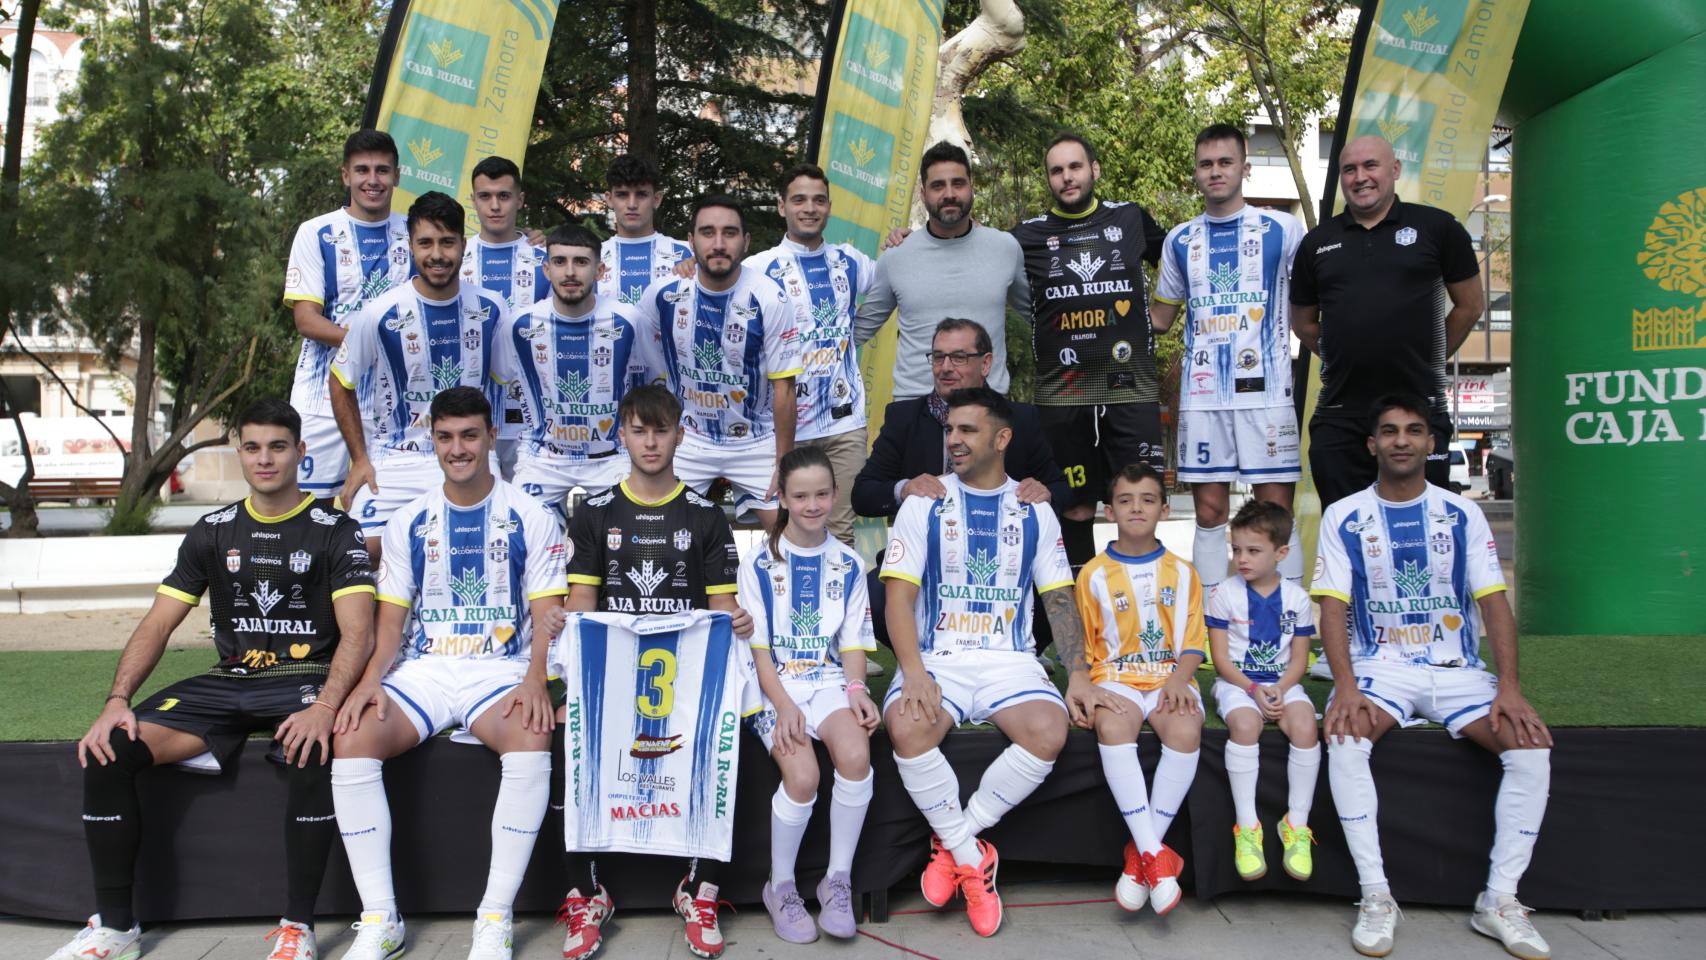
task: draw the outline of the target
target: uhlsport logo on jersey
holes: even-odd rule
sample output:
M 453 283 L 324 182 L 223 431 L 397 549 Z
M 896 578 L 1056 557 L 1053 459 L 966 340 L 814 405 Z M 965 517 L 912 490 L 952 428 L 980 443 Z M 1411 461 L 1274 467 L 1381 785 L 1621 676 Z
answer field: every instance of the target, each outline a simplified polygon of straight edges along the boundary
M 474 107 L 478 103 L 480 82 L 483 76 L 489 38 L 484 34 L 421 14 L 415 14 L 410 20 L 400 76 L 406 84 L 428 91 L 451 103 Z
M 855 12 L 849 15 L 841 44 L 843 76 L 849 84 L 889 107 L 900 107 L 909 57 L 909 44 L 905 37 Z
M 1431 0 L 1425 3 L 1388 2 L 1384 4 L 1377 24 L 1374 51 L 1377 57 L 1419 72 L 1443 73 L 1447 70 L 1457 38 L 1464 24 L 1469 0 Z
M 1706 186 L 1684 193 L 1660 206 L 1647 230 L 1635 259 L 1645 276 L 1666 292 L 1700 299 L 1696 305 L 1633 309 L 1632 328 L 1632 350 L 1651 351 L 1706 348 L 1706 257 L 1701 254 L 1706 245 Z
M 461 169 L 468 150 L 468 135 L 464 132 L 402 113 L 394 113 L 388 130 L 400 146 L 399 187 L 418 196 L 436 189 L 454 196 L 459 195 Z
M 887 131 L 837 111 L 831 123 L 831 153 L 828 172 L 831 183 L 870 203 L 883 204 L 890 184 L 894 149 L 894 136 Z
M 1364 92 L 1356 114 L 1362 118 L 1352 136 L 1378 135 L 1392 144 L 1396 158 L 1407 166 L 1406 174 L 1417 173 L 1428 149 L 1436 111 L 1436 104 L 1413 94 L 1395 94 L 1377 90 Z

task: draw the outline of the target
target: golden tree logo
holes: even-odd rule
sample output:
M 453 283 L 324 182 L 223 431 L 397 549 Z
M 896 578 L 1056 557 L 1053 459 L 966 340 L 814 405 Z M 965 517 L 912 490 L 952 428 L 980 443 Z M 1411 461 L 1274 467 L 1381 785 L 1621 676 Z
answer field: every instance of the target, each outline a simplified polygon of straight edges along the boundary
M 1632 311 L 1632 344 L 1635 351 L 1706 348 L 1706 337 L 1700 334 L 1700 326 L 1706 322 L 1706 186 L 1682 194 L 1675 199 L 1662 204 L 1645 233 L 1643 249 L 1636 254 L 1636 261 L 1648 278 L 1654 280 L 1662 290 L 1701 298 L 1703 302 L 1696 307 L 1658 308 Z
M 866 42 L 863 46 L 863 52 L 866 63 L 873 69 L 881 69 L 890 59 L 890 51 L 887 44 L 878 39 L 873 39 Z
M 862 167 L 868 164 L 876 155 L 876 150 L 862 137 L 849 145 L 849 151 L 858 166 Z
M 1394 117 L 1382 117 L 1376 122 L 1382 136 L 1390 143 L 1396 144 L 1410 129 L 1410 124 L 1399 120 Z
M 1439 24 L 1440 20 L 1429 12 L 1427 5 L 1422 5 L 1403 13 L 1403 19 L 1413 38 L 1419 38 L 1430 31 Z
M 407 146 L 416 165 L 422 167 L 429 167 L 443 156 L 443 151 L 434 147 L 431 140 L 427 138 L 409 141 Z
M 448 68 L 462 59 L 464 55 L 462 51 L 456 48 L 450 38 L 444 37 L 426 45 L 440 68 Z

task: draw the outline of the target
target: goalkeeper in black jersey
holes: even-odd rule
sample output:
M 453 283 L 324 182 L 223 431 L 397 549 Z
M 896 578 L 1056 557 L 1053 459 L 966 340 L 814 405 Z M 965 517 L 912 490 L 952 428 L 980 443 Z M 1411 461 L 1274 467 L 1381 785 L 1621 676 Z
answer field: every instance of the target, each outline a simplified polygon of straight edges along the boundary
M 288 793 L 285 809 L 287 895 L 271 958 L 314 957 L 313 913 L 331 846 L 337 837 L 327 762 L 337 708 L 360 675 L 373 647 L 374 584 L 359 525 L 351 517 L 299 489 L 298 465 L 305 454 L 299 415 L 288 403 L 275 399 L 259 401 L 244 411 L 237 424 L 240 463 L 251 495 L 201 518 L 185 536 L 176 562 L 121 655 L 111 693 L 76 750 L 85 771 L 84 827 L 93 867 L 97 915 L 50 960 L 91 956 L 122 960 L 141 956 L 140 931 L 132 910 L 133 875 L 142 833 L 135 777 L 150 766 L 173 763 L 216 773 L 233 765 L 247 737 L 262 730 L 274 732 L 269 758 L 284 766 Z M 219 660 L 207 673 L 167 686 L 134 707 L 130 701 L 157 664 L 171 634 L 205 595 L 210 596 L 212 633 Z

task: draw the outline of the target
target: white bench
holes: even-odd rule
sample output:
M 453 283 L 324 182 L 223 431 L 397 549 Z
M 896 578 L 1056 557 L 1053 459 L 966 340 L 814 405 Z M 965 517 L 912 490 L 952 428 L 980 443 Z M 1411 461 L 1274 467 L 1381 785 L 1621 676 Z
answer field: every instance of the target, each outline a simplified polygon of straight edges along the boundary
M 179 533 L 122 537 L 53 537 L 33 539 L 0 539 L 0 613 L 44 613 L 76 610 L 149 607 L 156 587 L 173 566 L 182 537 Z

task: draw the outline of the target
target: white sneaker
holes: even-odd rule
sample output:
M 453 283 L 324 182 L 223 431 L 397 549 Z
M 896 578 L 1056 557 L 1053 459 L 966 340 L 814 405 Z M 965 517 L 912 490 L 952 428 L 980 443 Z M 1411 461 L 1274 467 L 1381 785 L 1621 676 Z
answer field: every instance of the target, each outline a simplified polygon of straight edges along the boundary
M 142 955 L 140 926 L 136 925 L 125 932 L 101 926 L 99 913 L 90 917 L 86 925 L 65 945 L 50 956 L 47 960 L 89 960 L 92 956 L 104 960 L 136 960 Z
M 264 938 L 275 941 L 273 947 L 265 960 L 316 960 L 318 955 L 315 936 L 312 930 L 304 924 L 292 922 L 281 918 L 278 926 Z
M 1477 900 L 1470 922 L 1471 928 L 1477 932 L 1501 941 L 1508 953 L 1523 960 L 1549 960 L 1551 953 L 1549 946 L 1528 918 L 1529 910 L 1513 896 L 1501 895 L 1491 900 L 1484 893 Z
M 361 913 L 361 920 L 351 925 L 357 934 L 353 942 L 341 960 L 394 960 L 402 955 L 405 949 L 405 925 L 400 915 L 393 916 L 382 911 Z
M 513 945 L 513 920 L 508 916 L 497 913 L 485 913 L 478 916 L 474 925 L 472 945 L 467 960 L 511 960 Z
M 1352 947 L 1362 955 L 1373 957 L 1386 957 L 1393 949 L 1395 931 L 1400 912 L 1396 902 L 1389 893 L 1366 894 L 1358 903 L 1359 912 L 1351 933 Z

